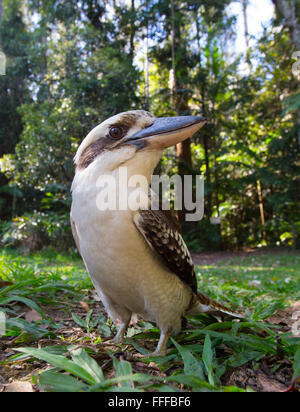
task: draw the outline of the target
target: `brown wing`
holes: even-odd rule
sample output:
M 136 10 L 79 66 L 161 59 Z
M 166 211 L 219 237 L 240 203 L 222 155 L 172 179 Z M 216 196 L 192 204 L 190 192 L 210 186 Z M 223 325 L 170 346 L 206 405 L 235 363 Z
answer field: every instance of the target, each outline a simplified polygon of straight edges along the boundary
M 166 212 L 162 210 L 140 210 L 135 216 L 134 220 L 136 225 L 148 244 L 163 260 L 166 266 L 196 293 L 197 291 L 197 285 L 192 258 L 184 241 L 178 229 L 178 225 L 169 210 Z
M 78 251 L 81 256 L 81 254 L 79 245 L 79 241 L 77 232 L 75 223 L 71 216 L 70 215 L 70 220 L 72 232 L 75 243 Z

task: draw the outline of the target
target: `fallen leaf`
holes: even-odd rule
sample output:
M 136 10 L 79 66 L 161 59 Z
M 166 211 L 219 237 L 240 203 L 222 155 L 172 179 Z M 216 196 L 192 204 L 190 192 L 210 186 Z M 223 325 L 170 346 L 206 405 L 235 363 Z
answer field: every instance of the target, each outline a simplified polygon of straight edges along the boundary
M 282 384 L 277 381 L 276 380 L 269 377 L 263 373 L 262 372 L 258 372 L 257 377 L 258 382 L 262 387 L 262 391 L 265 392 L 284 392 L 286 389 L 286 387 Z
M 88 303 L 84 301 L 80 301 L 80 304 L 85 311 L 88 312 L 89 312 L 90 308 Z
M 25 319 L 29 322 L 37 321 L 42 319 L 42 317 L 38 312 L 33 309 L 29 311 L 25 314 Z
M 30 382 L 14 381 L 16 382 L 9 383 L 11 384 L 4 385 L 4 392 L 34 392 L 33 388 Z

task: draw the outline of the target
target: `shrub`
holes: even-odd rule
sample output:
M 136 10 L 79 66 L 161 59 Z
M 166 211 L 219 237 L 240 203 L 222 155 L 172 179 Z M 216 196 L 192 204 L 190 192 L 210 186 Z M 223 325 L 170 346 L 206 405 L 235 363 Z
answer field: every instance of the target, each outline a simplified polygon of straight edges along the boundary
M 30 252 L 42 249 L 45 246 L 54 246 L 62 250 L 67 250 L 73 247 L 73 243 L 68 212 L 46 212 L 36 212 L 32 214 L 27 213 L 22 216 L 14 218 L 9 225 L 5 224 L 2 242 L 6 245 L 24 248 Z

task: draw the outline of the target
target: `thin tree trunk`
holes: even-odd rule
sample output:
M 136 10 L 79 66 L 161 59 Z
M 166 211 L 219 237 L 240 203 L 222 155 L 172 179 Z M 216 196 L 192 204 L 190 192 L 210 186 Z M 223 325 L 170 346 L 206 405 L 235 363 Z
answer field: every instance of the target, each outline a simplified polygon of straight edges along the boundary
M 208 188 L 207 201 L 207 214 L 209 218 L 211 217 L 212 213 L 212 202 L 211 183 L 211 174 L 210 167 L 209 154 L 208 141 L 208 137 L 206 134 L 203 139 L 205 156 L 206 176 L 206 180 Z
M 180 46 L 180 28 L 177 27 L 177 32 L 176 32 L 175 9 L 175 4 L 174 0 L 171 0 L 170 4 L 171 10 L 171 53 L 172 65 L 170 73 L 170 99 L 171 105 L 176 114 L 180 115 L 188 111 L 188 108 L 186 100 L 184 97 L 178 98 L 177 90 L 179 86 L 177 77 L 176 72 L 176 44 Z M 190 138 L 176 145 L 177 154 L 178 160 L 178 173 L 182 177 L 188 173 L 192 167 L 191 144 Z M 182 195 L 182 210 L 178 212 L 179 221 L 184 224 L 186 211 L 184 205 L 184 200 L 183 196 L 184 192 L 184 188 L 183 186 Z
M 175 9 L 174 0 L 171 0 L 171 48 L 172 66 L 170 79 L 171 99 L 171 103 L 177 115 L 180 115 L 188 110 L 186 102 L 184 98 L 181 98 L 179 102 L 177 102 L 177 92 L 178 83 L 176 73 L 176 68 L 175 55 L 176 51 L 175 40 Z M 190 139 L 188 139 L 183 142 L 177 144 L 177 154 L 180 159 L 190 167 L 192 167 L 191 151 L 190 144 Z
M 241 0 L 242 4 L 243 11 L 244 27 L 244 32 L 246 48 L 246 60 L 249 70 L 250 75 L 252 71 L 252 67 L 250 57 L 250 51 L 249 38 L 248 21 L 247 8 L 248 4 L 248 0 Z
M 283 19 L 283 25 L 289 29 L 291 41 L 295 51 L 300 51 L 300 19 L 297 15 L 297 10 L 299 13 L 300 4 L 300 0 L 291 0 L 293 1 L 285 0 L 272 0 L 278 12 L 282 15 Z M 300 109 L 297 113 L 297 120 L 296 120 L 298 128 L 298 145 L 300 149 Z M 296 247 L 297 237 L 295 229 L 294 222 L 292 221 L 293 247 Z M 297 193 L 295 201 L 299 202 L 298 195 Z
M 287 0 L 272 0 L 276 8 L 283 17 L 283 25 L 290 29 L 290 35 L 292 43 L 296 51 L 300 51 L 300 22 L 298 18 L 296 13 L 297 7 L 300 8 L 300 2 L 296 0 L 291 1 Z M 298 111 L 298 143 L 300 148 L 300 111 Z
M 290 29 L 291 35 L 291 39 L 294 46 L 297 51 L 300 51 L 300 24 L 297 18 L 296 10 L 297 4 L 299 8 L 299 2 L 296 2 L 296 0 L 288 1 L 290 0 L 272 0 L 276 8 L 283 17 L 284 21 L 283 20 L 284 25 Z
M 191 149 L 190 145 L 191 141 L 189 137 L 188 139 L 184 141 L 188 143 L 186 144 L 182 144 L 185 142 L 180 143 L 176 145 L 177 149 L 177 156 L 189 167 L 191 167 Z M 186 166 L 185 169 L 186 171 Z
M 205 166 L 206 170 L 205 172 L 206 178 L 206 182 L 209 189 L 207 196 L 207 205 L 206 209 L 208 217 L 211 217 L 212 213 L 212 208 L 213 200 L 212 202 L 211 183 L 211 173 L 210 164 L 209 143 L 209 139 L 206 133 L 203 137 L 203 142 L 205 158 Z M 200 28 L 198 18 L 198 9 L 195 13 L 196 31 L 197 46 L 198 50 L 199 58 L 199 69 L 201 69 L 202 59 L 201 53 L 200 36 Z M 207 112 L 205 102 L 206 95 L 205 94 L 205 88 L 202 83 L 201 90 L 202 114 L 205 117 L 207 117 Z
M 175 49 L 175 15 L 174 4 L 174 0 L 171 0 L 171 52 L 172 66 L 170 74 L 170 84 L 171 100 L 171 104 L 175 111 L 176 111 L 176 90 L 177 84 L 176 80 Z
M 252 72 L 252 66 L 250 58 L 249 32 L 248 27 L 248 17 L 247 12 L 248 0 L 241 0 L 243 11 L 244 27 L 244 31 L 246 50 L 246 60 L 250 75 Z M 266 240 L 266 234 L 264 228 L 265 224 L 265 220 L 264 207 L 261 188 L 261 183 L 259 179 L 257 182 L 257 189 L 259 201 L 259 205 L 261 222 L 263 229 L 263 239 Z
M 259 179 L 257 182 L 257 190 L 259 201 L 260 216 L 261 220 L 261 224 L 263 228 L 265 227 L 265 219 L 264 206 L 261 187 L 261 182 Z M 263 229 L 263 239 L 266 240 L 266 234 L 265 229 Z
M 211 217 L 212 213 L 212 203 L 211 182 L 211 175 L 209 153 L 208 140 L 209 138 L 206 133 L 205 133 L 203 137 L 203 142 L 205 157 L 205 166 L 206 170 L 205 172 L 207 185 L 209 190 L 208 189 L 207 198 L 207 214 L 209 218 Z M 205 88 L 204 84 L 202 84 L 201 91 L 202 109 L 203 115 L 206 119 L 207 117 L 207 111 L 205 101 L 206 97 Z
M 241 0 L 242 4 L 243 11 L 244 25 L 244 32 L 245 36 L 246 50 L 250 49 L 249 48 L 249 35 L 248 26 L 247 9 L 247 0 Z
M 131 24 L 130 33 L 130 56 L 132 61 L 133 61 L 135 48 L 134 43 L 136 29 L 135 24 L 135 0 L 131 0 L 131 17 L 130 26 Z
M 198 8 L 195 12 L 195 16 L 196 30 L 196 34 L 197 44 L 199 60 L 199 67 L 201 68 L 202 61 L 201 54 L 200 36 L 200 30 L 198 16 Z
M 258 180 L 257 183 L 257 190 L 259 202 L 259 206 L 260 212 L 261 222 L 263 230 L 263 240 L 266 241 L 265 221 L 264 209 L 262 193 L 261 184 L 260 180 Z
M 150 103 L 149 84 L 149 24 L 147 20 L 146 37 L 146 46 L 145 65 L 145 109 L 149 111 L 150 109 Z

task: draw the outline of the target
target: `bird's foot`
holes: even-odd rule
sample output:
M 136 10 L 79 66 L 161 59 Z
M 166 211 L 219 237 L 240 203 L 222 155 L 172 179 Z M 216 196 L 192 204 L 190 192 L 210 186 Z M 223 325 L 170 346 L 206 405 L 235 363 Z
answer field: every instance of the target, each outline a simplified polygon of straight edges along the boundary
M 163 357 L 167 355 L 167 350 L 155 350 L 154 352 L 143 355 L 142 356 L 143 358 L 152 357 Z
M 122 344 L 124 340 L 124 335 L 127 329 L 129 321 L 122 323 L 117 333 L 113 338 L 108 340 L 103 344 L 107 345 L 115 345 Z
M 143 357 L 162 357 L 167 355 L 167 344 L 169 339 L 170 333 L 169 331 L 167 332 L 162 331 L 161 334 L 158 344 L 154 352 L 147 354 L 143 355 Z
M 124 340 L 124 336 L 118 336 L 118 333 L 116 336 L 110 339 L 103 341 L 103 344 L 108 346 L 113 345 L 117 345 L 122 344 Z

